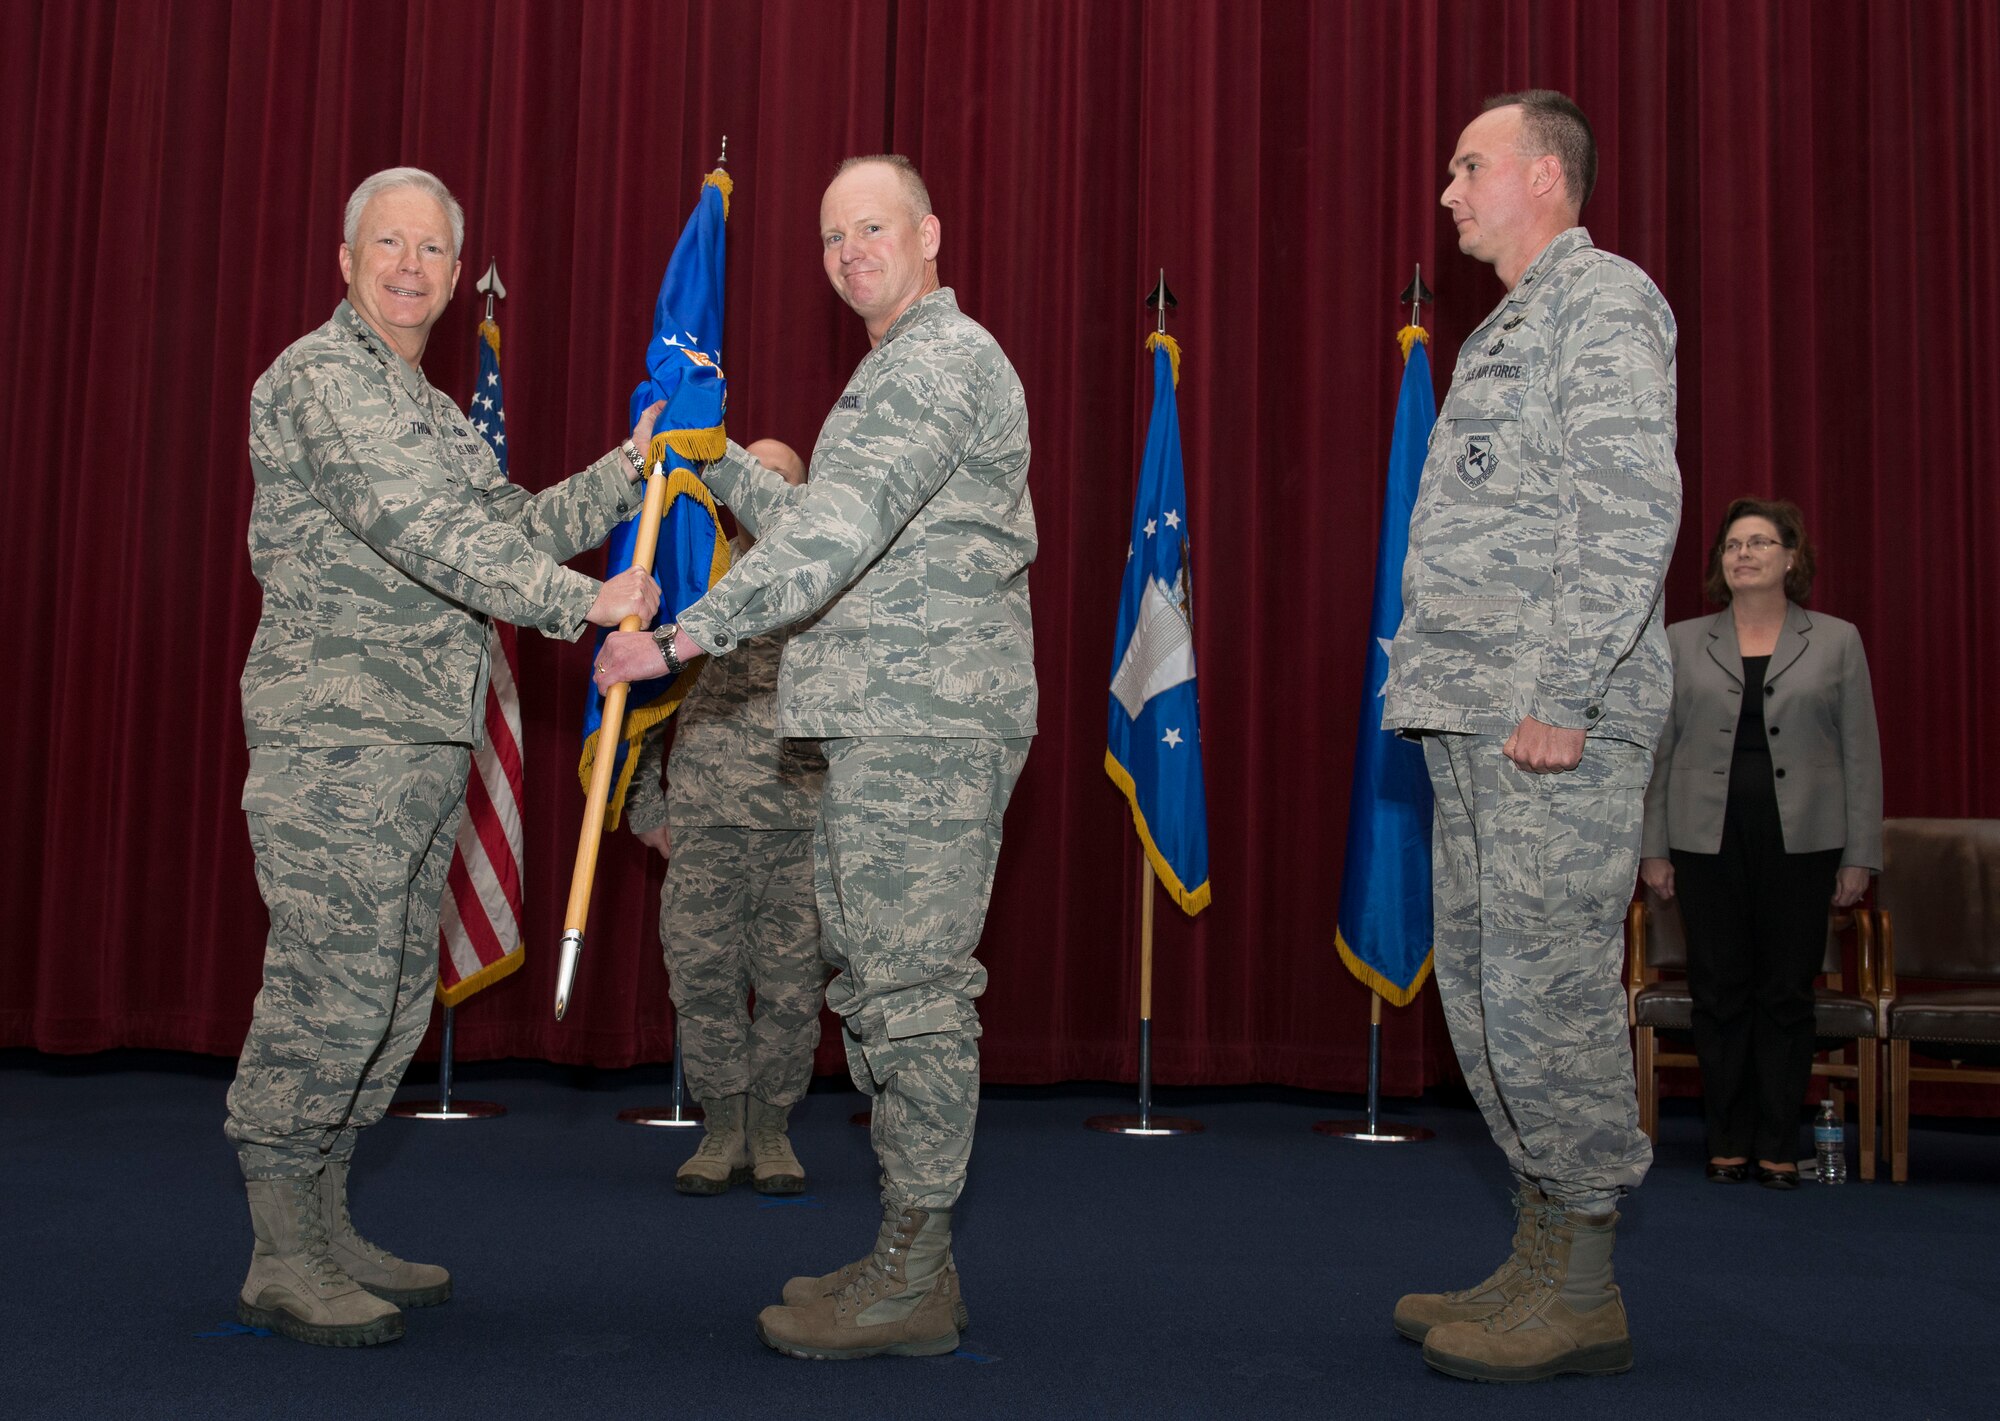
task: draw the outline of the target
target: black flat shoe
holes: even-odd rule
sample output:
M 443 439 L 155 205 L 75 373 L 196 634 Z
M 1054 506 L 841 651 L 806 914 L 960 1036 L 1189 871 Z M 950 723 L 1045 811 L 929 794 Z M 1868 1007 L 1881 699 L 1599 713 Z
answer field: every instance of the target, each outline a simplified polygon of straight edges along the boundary
M 1775 1170 L 1760 1165 L 1756 1168 L 1758 1181 L 1764 1188 L 1781 1191 L 1794 1191 L 1800 1188 L 1800 1179 L 1797 1170 Z
M 1719 1164 L 1712 1161 L 1706 1166 L 1706 1177 L 1710 1182 L 1723 1183 L 1732 1183 L 1743 1182 L 1749 1178 L 1750 1165 L 1745 1161 L 1734 1164 Z

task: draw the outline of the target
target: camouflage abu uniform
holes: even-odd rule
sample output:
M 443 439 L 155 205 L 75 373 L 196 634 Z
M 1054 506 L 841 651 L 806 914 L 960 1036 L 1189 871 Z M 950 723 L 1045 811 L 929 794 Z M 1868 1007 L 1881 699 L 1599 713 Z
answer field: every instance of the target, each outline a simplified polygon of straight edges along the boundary
M 641 501 L 616 450 L 563 484 L 534 496 L 507 481 L 460 411 L 407 366 L 344 300 L 328 323 L 287 349 L 258 380 L 251 398 L 250 450 L 255 486 L 247 540 L 264 607 L 241 680 L 250 763 L 243 802 L 270 924 L 263 983 L 228 1101 L 227 1133 L 250 1180 L 308 1176 L 351 1155 L 358 1130 L 380 1119 L 426 1026 L 436 974 L 437 914 L 473 747 L 482 735 L 488 616 L 528 625 L 564 639 L 580 635 L 600 583 L 558 564 L 597 542 Z
M 1461 349 L 1450 391 L 1431 438 L 1403 573 L 1404 618 L 1392 647 L 1383 725 L 1428 734 L 1423 741 L 1435 795 L 1435 970 L 1458 1057 L 1472 1092 L 1517 1176 L 1566 1206 L 1599 1209 L 1641 1181 L 1652 1154 L 1638 1123 L 1620 980 L 1623 913 L 1636 879 L 1644 791 L 1673 680 L 1660 613 L 1661 586 L 1679 522 L 1680 486 L 1675 457 L 1675 323 L 1663 296 L 1638 267 L 1592 246 L 1582 227 L 1555 238 Z M 1529 774 L 1500 753 L 1523 716 L 1588 733 L 1581 764 L 1567 773 Z
M 773 1106 L 793 1106 L 809 1084 L 825 982 L 813 885 L 811 837 L 823 781 L 824 761 L 815 743 L 779 737 L 776 696 L 783 635 L 750 638 L 732 655 L 710 661 L 677 713 L 665 793 L 659 786 L 664 731 L 645 738 L 624 811 L 636 835 L 671 825 L 672 853 L 660 903 L 659 929 L 688 1080 L 697 1099 L 707 1100 L 748 1093 Z M 758 1013 L 752 1022 L 745 995 L 754 987 Z
M 734 447 L 706 471 L 713 488 L 759 538 L 753 550 L 680 619 L 683 630 L 709 653 L 727 656 L 743 638 L 795 623 L 778 682 L 781 733 L 824 738 L 829 769 L 813 843 L 824 956 L 838 974 L 828 987 L 857 1087 L 875 1097 L 873 1132 L 888 1208 L 949 1209 L 962 1188 L 978 1099 L 976 1006 L 987 975 L 975 957 L 989 899 L 1005 810 L 1037 724 L 1027 570 L 1038 545 L 1026 479 L 1029 451 L 1024 395 L 1017 375 L 991 335 L 960 312 L 948 287 L 912 303 L 860 364 L 818 435 L 808 484 L 794 488 Z

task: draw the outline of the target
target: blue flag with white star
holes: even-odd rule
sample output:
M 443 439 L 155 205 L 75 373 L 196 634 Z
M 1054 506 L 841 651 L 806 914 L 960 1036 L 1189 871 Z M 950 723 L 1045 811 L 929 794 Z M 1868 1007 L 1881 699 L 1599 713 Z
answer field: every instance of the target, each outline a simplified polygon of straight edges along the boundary
M 1426 332 L 1412 325 L 1399 334 L 1406 358 L 1395 417 L 1379 537 L 1375 580 L 1335 944 L 1353 974 L 1398 1007 L 1414 999 L 1430 971 L 1433 939 L 1430 848 L 1433 804 L 1423 753 L 1418 745 L 1382 728 L 1381 700 L 1389 669 L 1388 650 L 1403 617 L 1401 586 L 1411 518 L 1436 412 Z
M 647 461 L 666 465 L 667 500 L 661 519 L 652 572 L 662 592 L 659 621 L 671 621 L 701 597 L 730 566 L 730 551 L 713 495 L 697 472 L 699 462 L 719 457 L 726 449 L 721 361 L 727 206 L 733 183 L 719 168 L 706 176 L 696 203 L 673 250 L 658 293 L 646 361 L 647 374 L 631 394 L 629 418 L 636 425 L 640 412 L 656 401 L 666 402 Z M 642 736 L 674 713 L 699 675 L 700 661 L 680 674 L 631 685 L 616 745 L 613 780 L 606 808 L 606 827 L 617 828 Z M 579 778 L 588 791 L 602 728 L 604 699 L 593 684 L 587 686 Z M 636 515 L 614 528 L 606 540 L 606 579 L 632 566 L 640 518 Z
M 1153 354 L 1154 400 L 1128 543 L 1112 662 L 1106 771 L 1127 797 L 1145 851 L 1159 879 L 1187 915 L 1195 915 L 1210 903 L 1207 825 L 1192 624 L 1187 507 L 1176 398 L 1181 352 L 1172 338 L 1157 332 L 1146 341 Z

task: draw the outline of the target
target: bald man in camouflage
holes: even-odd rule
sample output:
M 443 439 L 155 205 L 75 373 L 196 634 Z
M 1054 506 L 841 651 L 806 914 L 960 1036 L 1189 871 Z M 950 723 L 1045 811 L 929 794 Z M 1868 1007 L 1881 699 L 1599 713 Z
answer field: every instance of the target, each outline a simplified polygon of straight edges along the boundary
M 562 566 L 642 503 L 631 444 L 539 495 L 510 484 L 462 412 L 428 383 L 420 364 L 429 334 L 456 289 L 464 221 L 460 206 L 432 174 L 402 167 L 368 177 L 348 200 L 339 259 L 348 294 L 327 323 L 283 352 L 252 389 L 249 446 L 255 484 L 247 537 L 263 609 L 240 682 L 250 765 L 242 800 L 269 922 L 262 986 L 228 1100 L 227 1130 L 245 1177 L 256 1245 L 237 1309 L 241 1320 L 313 1344 L 361 1347 L 401 1336 L 404 1307 L 443 1303 L 452 1289 L 444 1268 L 407 1262 L 358 1236 L 348 1213 L 346 1182 L 359 1131 L 380 1119 L 427 1025 L 437 969 L 437 916 L 473 751 L 483 732 L 489 618 L 527 625 L 564 639 L 658 609 L 658 585 L 636 570 L 603 583 Z M 632 433 L 640 449 L 650 440 L 656 405 Z
M 1639 1126 L 1621 983 L 1623 914 L 1635 886 L 1644 793 L 1673 682 L 1659 602 L 1682 503 L 1675 455 L 1675 319 L 1657 288 L 1638 267 L 1595 247 L 1577 219 L 1594 181 L 1597 158 L 1588 120 L 1560 93 L 1533 91 L 1496 97 L 1461 136 L 1444 196 L 1464 252 L 1492 265 L 1509 294 L 1463 344 L 1422 475 L 1403 573 L 1404 616 L 1391 650 L 1383 725 L 1421 735 L 1436 800 L 1434 839 L 1435 974 L 1461 1068 L 1514 1177 L 1517 1211 L 1513 1252 L 1490 1278 L 1460 1291 L 1402 1297 L 1393 1320 L 1439 1371 L 1504 1382 L 1626 1370 L 1632 1357 L 1627 1318 L 1610 1268 L 1618 1201 L 1643 1178 L 1652 1152 Z
M 822 737 L 829 766 L 813 842 L 824 955 L 837 974 L 828 987 L 856 1085 L 873 1098 L 873 1141 L 882 1169 L 883 1220 L 872 1252 L 829 1275 L 795 1278 L 759 1319 L 759 1336 L 775 1350 L 816 1359 L 953 1351 L 965 1317 L 950 1253 L 951 1215 L 964 1183 L 978 1101 L 977 1008 L 987 974 L 975 957 L 992 888 L 1004 813 L 1037 725 L 1027 570 L 1038 544 L 1027 484 L 1028 432 L 1022 383 L 998 345 L 938 283 L 939 221 L 917 172 L 900 156 L 848 161 L 821 199 L 822 263 L 837 294 L 863 318 L 872 345 L 820 430 L 807 485 L 796 489 L 734 447 L 706 471 L 712 486 L 760 541 L 677 625 L 607 638 L 598 683 L 644 679 L 702 653 L 727 657 L 749 636 L 792 625 L 779 680 L 779 725 L 785 735 Z
M 678 1192 L 714 1196 L 747 1179 L 760 1194 L 789 1195 L 804 1193 L 807 1178 L 788 1137 L 789 1114 L 809 1085 L 826 979 L 813 884 L 812 838 L 826 766 L 817 741 L 786 739 L 779 734 L 777 691 L 784 632 L 749 638 L 735 653 L 709 663 L 673 718 L 645 736 L 623 810 L 630 831 L 670 863 L 660 902 L 659 929 L 687 1079 L 704 1112 L 704 1139 L 675 1175 Z M 759 440 L 745 451 L 794 485 L 805 482 L 806 468 L 794 450 L 776 440 Z M 663 788 L 662 760 L 668 725 L 674 727 Z M 739 533 L 735 557 L 746 556 L 755 540 Z M 746 997 L 755 989 L 754 1020 Z

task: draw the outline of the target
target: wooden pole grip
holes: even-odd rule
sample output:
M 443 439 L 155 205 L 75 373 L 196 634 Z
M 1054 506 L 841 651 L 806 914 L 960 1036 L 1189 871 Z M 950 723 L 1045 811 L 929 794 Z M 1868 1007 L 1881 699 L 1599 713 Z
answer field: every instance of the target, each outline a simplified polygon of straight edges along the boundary
M 620 682 L 606 692 L 568 902 L 564 922 L 564 931 L 581 933 L 585 928 L 613 772 L 630 685 Z M 657 461 L 648 477 L 645 498 L 640 514 L 631 566 L 652 572 L 666 495 L 666 476 Z M 635 614 L 621 620 L 618 631 L 640 631 L 643 619 Z

